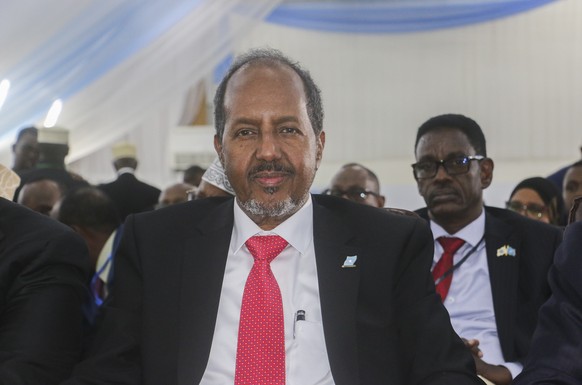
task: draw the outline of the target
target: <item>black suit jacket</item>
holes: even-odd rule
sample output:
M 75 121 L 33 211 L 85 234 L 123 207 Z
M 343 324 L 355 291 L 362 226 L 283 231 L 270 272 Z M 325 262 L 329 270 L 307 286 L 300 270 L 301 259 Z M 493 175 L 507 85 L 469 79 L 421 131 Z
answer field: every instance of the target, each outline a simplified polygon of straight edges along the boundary
M 516 379 L 515 385 L 578 385 L 582 383 L 582 236 L 582 222 L 576 222 L 566 228 L 564 239 L 556 254 L 554 264 L 550 270 L 549 279 L 552 290 L 552 297 L 541 307 L 539 315 L 539 322 L 533 337 L 532 346 L 523 371 Z
M 97 186 L 109 196 L 115 205 L 122 221 L 130 214 L 152 210 L 157 203 L 161 192 L 158 188 L 145 183 L 139 180 L 132 173 L 122 173 L 115 181 Z
M 562 231 L 557 227 L 535 221 L 505 209 L 485 207 L 486 214 L 485 223 L 485 241 L 495 316 L 499 338 L 504 359 L 509 362 L 523 362 L 530 348 L 531 338 L 537 322 L 537 314 L 540 307 L 549 298 L 550 290 L 547 281 L 547 275 L 554 253 L 562 239 Z M 516 256 L 497 256 L 497 250 L 507 245 L 516 250 Z M 416 211 L 420 216 L 428 220 L 428 214 L 426 209 Z M 465 338 L 471 338 L 474 336 L 461 336 Z
M 428 227 L 422 219 L 393 214 L 335 197 L 314 196 L 314 242 L 325 338 L 332 374 L 337 385 L 413 384 L 479 384 L 471 356 L 452 329 L 446 311 L 435 293 L 430 271 L 433 246 Z M 148 213 L 128 217 L 115 263 L 117 281 L 105 310 L 104 320 L 90 358 L 79 366 L 69 384 L 144 384 L 185 385 L 198 384 L 206 368 L 214 331 L 224 271 L 233 225 L 233 198 L 210 198 L 185 203 Z M 358 255 L 357 268 L 341 268 L 347 255 Z
M 56 384 L 69 377 L 74 366 L 80 357 L 82 329 L 82 303 L 87 293 L 85 287 L 89 273 L 89 257 L 84 241 L 69 228 L 49 218 L 0 197 L 0 384 L 18 385 L 23 384 Z

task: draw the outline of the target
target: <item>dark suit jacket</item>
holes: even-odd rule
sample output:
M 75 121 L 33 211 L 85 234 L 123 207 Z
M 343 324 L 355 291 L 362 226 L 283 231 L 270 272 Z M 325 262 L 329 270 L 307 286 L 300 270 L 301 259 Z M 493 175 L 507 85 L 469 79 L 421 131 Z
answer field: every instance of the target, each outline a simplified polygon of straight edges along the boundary
M 115 181 L 97 186 L 109 196 L 115 205 L 122 221 L 130 214 L 152 210 L 158 202 L 161 191 L 155 187 L 138 180 L 132 173 L 125 173 L 120 175 Z
M 582 222 L 576 222 L 566 228 L 564 240 L 556 254 L 554 264 L 550 270 L 549 279 L 552 292 L 552 296 L 542 307 L 539 314 L 539 322 L 534 335 L 531 349 L 522 373 L 515 381 L 515 385 L 578 385 L 582 383 L 582 234 Z
M 538 310 L 551 294 L 547 281 L 547 275 L 555 251 L 562 239 L 562 232 L 559 228 L 529 219 L 505 209 L 486 207 L 485 232 L 485 241 L 493 301 L 498 333 L 504 358 L 507 362 L 522 362 L 529 350 L 532 336 L 536 325 Z M 497 250 L 505 245 L 509 245 L 516 250 L 516 256 L 497 256 Z M 427 209 L 417 211 L 423 218 L 428 219 Z M 461 336 L 467 338 L 472 338 L 472 336 Z
M 433 245 L 428 226 L 419 218 L 397 215 L 335 197 L 314 196 L 314 242 L 325 338 L 332 374 L 337 385 L 413 384 L 479 384 L 470 354 L 453 331 L 446 312 L 435 292 L 430 272 Z M 225 266 L 233 225 L 233 198 L 209 198 L 172 206 L 157 211 L 128 217 L 115 263 L 116 282 L 91 357 L 77 368 L 73 379 L 66 384 L 144 384 L 185 385 L 198 384 L 205 370 L 211 346 Z M 342 265 L 347 255 L 358 255 L 357 268 L 343 269 Z
M 89 272 L 89 257 L 84 241 L 69 228 L 53 220 L 0 197 L 0 384 L 18 385 L 23 384 L 56 384 L 70 376 L 72 369 L 80 357 L 82 325 L 82 315 L 81 306 L 86 294 L 85 286 Z

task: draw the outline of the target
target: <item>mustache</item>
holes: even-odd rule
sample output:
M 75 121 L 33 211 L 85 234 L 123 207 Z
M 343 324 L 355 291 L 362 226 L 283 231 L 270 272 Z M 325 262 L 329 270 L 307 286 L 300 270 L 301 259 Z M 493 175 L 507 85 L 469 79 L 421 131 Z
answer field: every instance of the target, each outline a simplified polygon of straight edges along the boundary
M 294 174 L 294 170 L 292 167 L 284 165 L 280 163 L 275 161 L 269 162 L 262 162 L 252 168 L 249 172 L 249 176 L 253 177 L 257 174 L 261 172 L 282 172 L 292 174 Z

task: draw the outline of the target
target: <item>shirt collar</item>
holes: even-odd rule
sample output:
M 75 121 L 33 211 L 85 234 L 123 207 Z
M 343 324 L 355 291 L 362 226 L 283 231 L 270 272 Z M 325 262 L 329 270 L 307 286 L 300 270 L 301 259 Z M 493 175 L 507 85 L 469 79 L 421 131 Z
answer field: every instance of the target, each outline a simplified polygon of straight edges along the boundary
M 285 239 L 289 244 L 302 254 L 307 252 L 313 236 L 313 208 L 311 195 L 309 195 L 307 201 L 297 212 L 273 229 L 269 231 L 262 230 L 257 224 L 252 221 L 240 207 L 237 200 L 235 198 L 234 211 L 234 218 L 233 237 L 234 253 L 237 253 L 245 242 L 251 237 L 255 235 L 278 235 Z
M 456 233 L 454 234 L 450 234 L 434 221 L 430 220 L 430 226 L 435 240 L 442 236 L 449 237 L 453 236 L 464 240 L 468 244 L 472 246 L 477 245 L 483 236 L 485 231 L 485 211 L 484 208 L 478 218 L 471 222 Z
M 127 173 L 130 174 L 134 174 L 135 170 L 133 168 L 129 167 L 123 167 L 117 170 L 117 174 L 120 175 Z

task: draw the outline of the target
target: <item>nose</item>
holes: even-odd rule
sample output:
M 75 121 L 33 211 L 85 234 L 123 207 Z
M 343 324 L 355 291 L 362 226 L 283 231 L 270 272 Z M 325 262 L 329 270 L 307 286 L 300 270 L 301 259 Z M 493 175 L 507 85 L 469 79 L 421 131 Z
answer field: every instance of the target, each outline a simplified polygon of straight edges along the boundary
M 438 164 L 437 167 L 436 174 L 434 177 L 435 180 L 449 179 L 450 177 L 443 164 Z
M 277 136 L 272 133 L 269 132 L 260 134 L 257 146 L 256 157 L 261 160 L 270 161 L 274 160 L 279 159 L 281 155 L 280 146 L 279 140 Z

